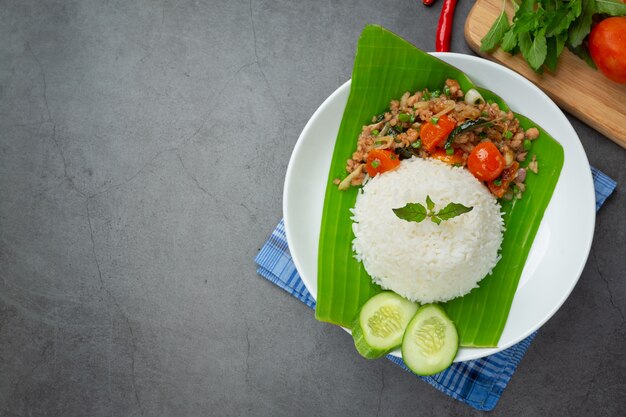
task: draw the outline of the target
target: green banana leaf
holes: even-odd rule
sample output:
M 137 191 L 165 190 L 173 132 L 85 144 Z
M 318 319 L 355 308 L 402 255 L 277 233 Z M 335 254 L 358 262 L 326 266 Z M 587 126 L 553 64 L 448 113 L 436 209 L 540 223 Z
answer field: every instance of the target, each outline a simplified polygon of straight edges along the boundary
M 332 181 L 345 176 L 345 161 L 350 158 L 363 125 L 368 124 L 372 116 L 388 108 L 390 100 L 399 98 L 405 91 L 442 88 L 447 78 L 455 78 L 465 91 L 475 86 L 469 78 L 458 69 L 418 49 L 391 32 L 379 26 L 367 25 L 358 42 L 350 93 L 336 141 L 327 184 L 320 234 L 318 262 L 318 288 L 316 312 L 316 319 L 350 328 L 353 319 L 363 303 L 382 290 L 370 278 L 360 262 L 354 260 L 351 243 L 353 238 L 350 208 L 355 205 L 357 188 L 339 191 Z M 533 144 L 532 152 L 539 156 L 541 167 L 540 175 L 528 174 L 526 182 L 527 188 L 521 200 L 501 201 L 506 229 L 501 251 L 502 258 L 491 274 L 482 280 L 477 288 L 466 295 L 442 305 L 457 326 L 461 346 L 478 347 L 496 347 L 504 328 L 520 277 L 535 236 L 558 179 L 563 163 L 563 150 L 560 144 L 539 127 L 541 135 Z M 498 102 L 502 108 L 509 109 L 502 99 L 489 91 L 479 88 L 485 99 Z M 517 115 L 523 128 L 538 126 L 525 117 Z

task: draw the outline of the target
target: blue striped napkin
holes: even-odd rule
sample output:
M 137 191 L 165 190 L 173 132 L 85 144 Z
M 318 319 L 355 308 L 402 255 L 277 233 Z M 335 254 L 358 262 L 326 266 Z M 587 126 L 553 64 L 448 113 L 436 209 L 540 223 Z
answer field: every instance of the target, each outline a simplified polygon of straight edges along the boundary
M 421 378 L 442 392 L 477 409 L 487 411 L 493 410 L 522 358 L 536 334 L 535 332 L 519 343 L 507 349 L 484 358 L 454 364 L 446 370 L 436 375 Z M 314 310 L 316 304 L 297 272 L 288 249 L 283 222 L 282 219 L 255 259 L 259 267 L 257 271 L 260 275 L 283 289 Z M 615 188 L 616 183 L 602 172 L 591 167 L 595 187 L 596 209 L 599 209 Z M 401 359 L 389 355 L 387 358 L 408 371 L 404 363 Z

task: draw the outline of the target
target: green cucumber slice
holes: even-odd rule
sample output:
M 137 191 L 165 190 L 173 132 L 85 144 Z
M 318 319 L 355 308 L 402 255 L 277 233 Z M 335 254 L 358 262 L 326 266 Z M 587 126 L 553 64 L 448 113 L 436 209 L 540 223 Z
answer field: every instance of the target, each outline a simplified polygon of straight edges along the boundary
M 442 371 L 451 365 L 458 351 L 459 341 L 457 330 L 455 325 L 440 306 L 428 303 L 420 308 L 407 326 L 402 343 L 402 355 L 405 363 L 415 374 L 423 376 L 432 375 Z
M 379 358 L 400 345 L 407 325 L 418 309 L 418 305 L 405 299 L 393 292 L 382 292 L 369 299 L 361 308 L 354 320 L 352 330 L 352 334 L 356 348 L 363 357 L 370 359 Z

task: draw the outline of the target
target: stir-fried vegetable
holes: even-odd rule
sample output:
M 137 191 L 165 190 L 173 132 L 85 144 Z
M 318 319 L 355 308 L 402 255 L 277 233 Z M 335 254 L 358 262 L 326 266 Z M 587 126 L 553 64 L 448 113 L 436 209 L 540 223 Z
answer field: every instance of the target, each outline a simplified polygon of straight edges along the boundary
M 437 147 L 443 146 L 450 133 L 455 129 L 456 123 L 446 115 L 439 118 L 433 118 L 428 122 L 421 125 L 420 130 L 420 137 L 422 141 L 422 145 L 425 150 L 430 151 Z

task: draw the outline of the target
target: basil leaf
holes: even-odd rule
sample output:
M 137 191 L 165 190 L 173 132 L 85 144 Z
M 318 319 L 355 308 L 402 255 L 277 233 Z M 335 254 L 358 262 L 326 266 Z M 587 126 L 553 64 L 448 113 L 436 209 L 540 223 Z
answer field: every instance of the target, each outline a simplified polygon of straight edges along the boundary
M 626 16 L 626 4 L 621 2 L 620 0 L 595 0 L 597 13 L 607 14 L 613 16 Z
M 433 201 L 431 199 L 429 195 L 427 195 L 426 200 L 426 204 L 429 211 L 432 211 L 435 205 Z
M 474 207 L 467 207 L 462 204 L 458 203 L 450 203 L 438 212 L 435 216 L 442 220 L 447 220 L 456 217 L 460 215 L 471 211 Z
M 421 222 L 426 218 L 426 208 L 422 204 L 418 203 L 407 203 L 404 207 L 392 209 L 398 218 L 408 221 Z
M 547 53 L 545 62 L 545 66 L 551 71 L 554 72 L 556 69 L 558 58 L 556 55 L 556 37 L 547 38 Z
M 444 149 L 448 149 L 451 145 L 455 137 L 460 134 L 484 126 L 489 125 L 492 121 L 482 118 L 478 118 L 480 119 L 470 120 L 465 122 L 455 128 L 450 134 L 445 142 Z
M 568 30 L 568 29 L 571 24 L 576 18 L 580 13 L 580 11 L 576 12 L 575 10 L 569 9 L 564 7 L 555 11 L 552 15 L 547 21 L 546 28 L 546 36 L 549 37 L 554 36 Z M 575 1 L 581 2 L 581 0 L 572 0 Z
M 533 13 L 535 10 L 535 4 L 537 0 L 522 0 L 522 1 L 519 6 L 518 12 L 521 13 Z
M 518 34 L 535 31 L 539 26 L 542 15 L 538 13 L 528 13 L 530 14 L 525 14 L 521 16 L 515 20 L 515 33 Z
M 533 40 L 529 32 L 521 33 L 518 38 L 519 44 L 522 54 L 529 64 L 535 71 L 539 71 L 545 60 L 547 55 L 547 42 L 543 29 L 538 31 Z
M 582 0 L 582 13 L 572 24 L 569 29 L 569 43 L 573 48 L 581 45 L 584 39 L 589 33 L 591 29 L 592 19 L 595 10 L 596 0 Z
M 480 50 L 484 52 L 493 50 L 501 41 L 504 35 L 509 28 L 508 18 L 503 8 L 503 10 L 492 26 L 487 34 L 482 38 Z
M 515 25 L 513 25 L 506 33 L 503 38 L 502 42 L 501 47 L 505 52 L 511 52 L 516 45 L 517 47 L 517 36 L 514 30 Z

